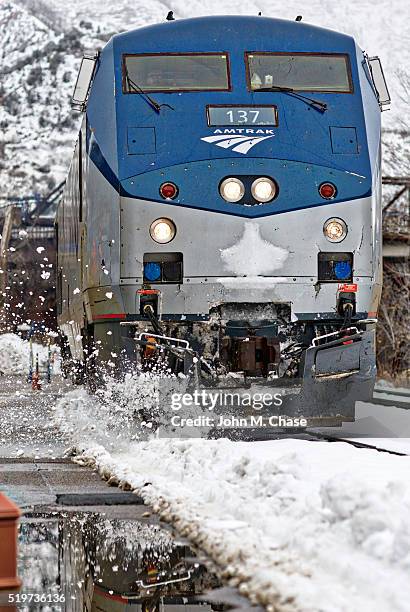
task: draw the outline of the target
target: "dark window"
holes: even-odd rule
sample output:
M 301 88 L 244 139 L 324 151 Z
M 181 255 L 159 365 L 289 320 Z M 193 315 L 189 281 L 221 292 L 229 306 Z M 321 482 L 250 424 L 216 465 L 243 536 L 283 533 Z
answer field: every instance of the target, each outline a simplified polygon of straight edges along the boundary
M 342 54 L 268 53 L 252 52 L 246 54 L 247 73 L 248 85 L 250 89 L 256 91 L 261 88 L 273 86 L 286 87 L 302 91 L 317 91 L 339 93 L 352 93 L 352 85 L 350 68 L 348 55 Z
M 210 53 L 202 54 L 190 53 L 188 54 L 159 54 L 125 55 L 123 68 L 124 72 L 123 84 L 125 93 L 135 93 L 131 81 L 146 92 L 162 91 L 166 92 L 179 91 L 229 91 L 230 85 L 228 53 Z

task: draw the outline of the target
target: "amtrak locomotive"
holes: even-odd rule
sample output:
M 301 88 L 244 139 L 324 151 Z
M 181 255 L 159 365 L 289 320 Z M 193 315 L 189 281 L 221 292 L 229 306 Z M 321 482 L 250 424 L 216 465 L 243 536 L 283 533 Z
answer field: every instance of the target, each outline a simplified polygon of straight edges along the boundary
M 381 241 L 380 110 L 389 99 L 379 58 L 368 58 L 351 37 L 302 23 L 259 17 L 218 16 L 166 22 L 114 36 L 100 53 L 83 57 L 73 101 L 84 114 L 64 194 L 57 213 L 58 257 L 58 321 L 64 340 L 64 359 L 94 382 L 99 365 L 119 372 L 131 367 L 150 369 L 158 363 L 177 375 L 183 372 L 196 388 L 280 390 L 283 395 L 283 415 L 305 416 L 309 423 L 337 424 L 354 418 L 355 401 L 370 399 L 375 377 L 375 326 L 381 290 Z

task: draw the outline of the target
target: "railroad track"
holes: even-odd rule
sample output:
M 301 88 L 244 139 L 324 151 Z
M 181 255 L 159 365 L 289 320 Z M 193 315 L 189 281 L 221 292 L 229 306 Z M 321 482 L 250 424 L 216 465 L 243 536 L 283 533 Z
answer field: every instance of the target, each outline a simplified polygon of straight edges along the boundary
M 325 433 L 313 432 L 309 432 L 309 436 L 322 440 L 330 442 L 343 442 L 351 445 L 357 448 L 361 448 L 374 450 L 378 452 L 386 453 L 398 456 L 409 456 L 410 452 L 408 453 L 396 450 L 384 448 L 380 446 L 359 441 L 357 438 L 352 439 L 345 437 L 339 437 L 335 435 L 330 435 Z
M 388 388 L 380 387 L 376 386 L 374 390 L 373 397 L 374 403 L 387 406 L 395 406 L 406 409 L 410 409 L 410 389 L 400 388 Z

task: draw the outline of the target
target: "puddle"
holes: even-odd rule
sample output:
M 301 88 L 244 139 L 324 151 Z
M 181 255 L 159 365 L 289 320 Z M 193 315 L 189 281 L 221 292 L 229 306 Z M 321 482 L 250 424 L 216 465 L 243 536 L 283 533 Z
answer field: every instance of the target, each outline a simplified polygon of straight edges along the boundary
M 192 610 L 224 610 L 233 609 L 231 605 L 218 601 L 217 590 L 221 585 L 217 577 L 200 562 L 189 547 L 175 539 L 167 529 L 159 525 L 120 518 L 110 518 L 105 514 L 81 512 L 53 512 L 22 517 L 20 528 L 19 571 L 23 583 L 20 593 L 20 601 L 14 609 L 30 612 L 123 612 L 186 612 Z M 42 602 L 23 600 L 30 593 L 43 595 Z M 212 591 L 208 603 L 204 594 Z

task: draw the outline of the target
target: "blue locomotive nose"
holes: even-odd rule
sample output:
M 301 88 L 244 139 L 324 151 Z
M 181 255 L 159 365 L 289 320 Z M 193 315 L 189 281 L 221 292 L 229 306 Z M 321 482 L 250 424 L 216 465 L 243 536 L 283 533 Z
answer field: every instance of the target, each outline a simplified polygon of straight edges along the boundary
M 340 280 L 344 280 L 345 279 L 350 278 L 352 270 L 351 265 L 349 262 L 345 261 L 340 261 L 335 264 L 334 271 L 336 279 Z
M 144 264 L 144 277 L 148 280 L 152 282 L 159 280 L 161 276 L 161 268 L 160 264 L 151 262 Z

